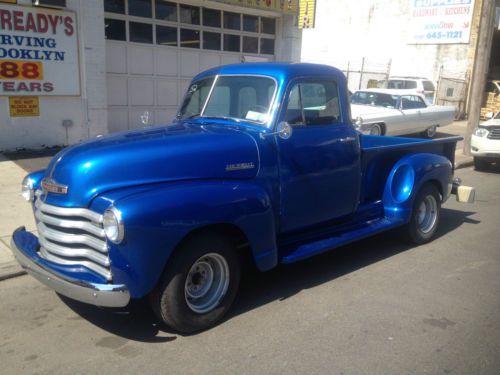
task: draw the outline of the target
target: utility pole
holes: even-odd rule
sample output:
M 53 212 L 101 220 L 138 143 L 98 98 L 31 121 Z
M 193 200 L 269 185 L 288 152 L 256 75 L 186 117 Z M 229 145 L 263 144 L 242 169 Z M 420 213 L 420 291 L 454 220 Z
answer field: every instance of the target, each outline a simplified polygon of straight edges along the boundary
M 482 0 L 481 13 L 478 29 L 478 34 L 476 46 L 476 50 L 471 78 L 470 102 L 467 127 L 464 141 L 463 152 L 466 155 L 470 155 L 470 143 L 472 133 L 479 123 L 480 117 L 480 113 L 488 71 L 492 41 L 493 39 L 496 8 L 496 0 Z

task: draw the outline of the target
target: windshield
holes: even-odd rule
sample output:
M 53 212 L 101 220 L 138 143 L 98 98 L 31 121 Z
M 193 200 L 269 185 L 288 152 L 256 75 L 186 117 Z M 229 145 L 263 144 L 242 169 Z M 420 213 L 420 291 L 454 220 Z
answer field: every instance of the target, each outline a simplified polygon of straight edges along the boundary
M 366 105 L 389 108 L 396 108 L 399 97 L 398 95 L 393 95 L 384 93 L 370 92 L 358 91 L 351 96 L 351 104 Z
M 191 84 L 186 94 L 183 102 L 177 116 L 178 119 L 184 119 L 198 117 L 206 117 L 227 118 L 254 122 L 262 124 L 268 121 L 269 117 L 269 113 L 276 87 L 275 81 L 270 78 L 259 76 L 218 76 L 200 80 Z

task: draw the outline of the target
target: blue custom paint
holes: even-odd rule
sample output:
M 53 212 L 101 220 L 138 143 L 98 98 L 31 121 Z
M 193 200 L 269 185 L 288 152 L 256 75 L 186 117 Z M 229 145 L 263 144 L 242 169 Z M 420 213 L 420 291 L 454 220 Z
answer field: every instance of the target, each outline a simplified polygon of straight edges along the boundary
M 36 189 L 40 188 L 40 180 L 45 177 L 68 187 L 68 194 L 44 193 L 38 198 L 52 206 L 68 208 L 85 208 L 100 214 L 112 205 L 121 212 L 125 230 L 124 240 L 120 244 L 108 243 L 112 283 L 126 286 L 134 299 L 150 293 L 169 264 L 169 257 L 181 242 L 195 231 L 216 225 L 236 229 L 246 237 L 253 258 L 260 271 L 268 270 L 280 263 L 294 262 L 408 222 L 415 196 L 422 185 L 428 182 L 436 185 L 446 201 L 453 172 L 452 164 L 457 137 L 432 141 L 409 138 L 364 136 L 355 131 L 351 121 L 346 79 L 338 69 L 321 65 L 260 63 L 223 66 L 199 74 L 193 81 L 215 76 L 254 75 L 270 77 L 277 83 L 267 120 L 260 124 L 242 119 L 196 117 L 178 121 L 170 125 L 118 133 L 67 148 L 55 156 L 46 170 L 31 174 Z M 306 79 L 331 80 L 337 84 L 341 117 L 339 123 L 294 127 L 291 139 L 283 140 L 274 132 L 278 123 L 283 120 L 291 85 Z M 83 266 L 72 266 L 54 263 L 39 256 L 37 239 L 30 233 L 18 231 L 14 239 L 17 247 L 37 264 L 54 274 L 91 283 L 102 284 L 107 282 L 104 277 Z

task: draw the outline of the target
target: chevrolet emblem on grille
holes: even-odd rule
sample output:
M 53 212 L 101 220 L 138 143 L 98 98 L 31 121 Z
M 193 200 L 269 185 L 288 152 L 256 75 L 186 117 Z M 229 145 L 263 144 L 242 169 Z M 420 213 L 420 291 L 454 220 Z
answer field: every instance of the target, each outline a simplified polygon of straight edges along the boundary
M 68 190 L 68 187 L 63 185 L 58 184 L 54 181 L 50 179 L 43 179 L 41 183 L 42 189 L 46 192 L 61 194 L 67 194 Z

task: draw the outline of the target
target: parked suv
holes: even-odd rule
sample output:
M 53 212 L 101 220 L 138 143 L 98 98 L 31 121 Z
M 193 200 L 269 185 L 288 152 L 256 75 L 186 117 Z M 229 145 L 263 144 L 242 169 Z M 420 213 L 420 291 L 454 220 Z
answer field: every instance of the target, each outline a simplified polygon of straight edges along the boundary
M 485 169 L 493 162 L 500 163 L 500 111 L 495 114 L 492 113 L 488 115 L 489 120 L 479 125 L 473 134 L 471 140 L 471 152 L 474 158 L 474 165 L 476 170 L 481 170 Z
M 380 81 L 379 87 L 384 88 L 400 90 L 404 93 L 417 93 L 423 95 L 429 104 L 433 104 L 434 100 L 435 88 L 433 82 L 426 78 L 420 77 L 392 77 L 385 81 Z

